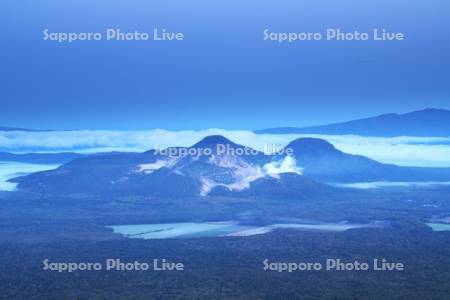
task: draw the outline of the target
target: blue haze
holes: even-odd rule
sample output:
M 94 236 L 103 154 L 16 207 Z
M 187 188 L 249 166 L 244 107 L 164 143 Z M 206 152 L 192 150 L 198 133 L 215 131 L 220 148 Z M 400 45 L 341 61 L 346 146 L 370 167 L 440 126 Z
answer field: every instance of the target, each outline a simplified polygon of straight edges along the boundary
M 0 52 L 0 125 L 36 128 L 67 129 L 139 129 L 164 128 L 173 130 L 210 128 L 241 129 L 256 129 L 281 126 L 307 126 L 365 117 L 388 112 L 402 113 L 427 107 L 450 108 L 450 42 L 450 3 L 445 0 L 420 1 L 416 0 L 340 1 L 325 0 L 311 1 L 222 0 L 218 1 L 194 0 L 154 1 L 132 0 L 105 1 L 71 0 L 61 2 L 46 0 L 27 1 L 3 0 L 0 5 L 1 45 Z M 97 42 L 62 44 L 42 41 L 42 30 L 47 28 L 51 31 L 103 31 L 107 28 L 148 31 L 156 27 L 185 33 L 186 41 L 174 43 L 126 42 Z M 403 42 L 308 42 L 288 45 L 262 41 L 264 28 L 274 31 L 323 31 L 327 28 L 340 28 L 347 31 L 370 31 L 375 27 L 406 33 L 407 40 Z

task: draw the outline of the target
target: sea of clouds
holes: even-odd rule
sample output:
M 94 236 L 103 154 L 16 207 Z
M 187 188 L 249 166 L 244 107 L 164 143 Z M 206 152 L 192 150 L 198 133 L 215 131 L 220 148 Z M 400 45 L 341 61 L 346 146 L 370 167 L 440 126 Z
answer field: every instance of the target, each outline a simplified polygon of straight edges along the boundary
M 17 152 L 50 152 L 73 151 L 87 153 L 115 151 L 135 151 L 140 152 L 152 149 L 161 149 L 173 146 L 191 146 L 206 136 L 218 134 L 222 135 L 237 143 L 263 151 L 285 146 L 291 141 L 300 137 L 315 137 L 325 139 L 344 152 L 363 155 L 382 162 L 408 166 L 421 166 L 450 167 L 450 138 L 432 137 L 394 137 L 390 138 L 378 137 L 364 137 L 352 135 L 320 135 L 290 134 L 284 135 L 258 134 L 248 131 L 213 129 L 193 131 L 172 131 L 157 129 L 156 130 L 140 131 L 85 130 L 71 131 L 25 132 L 14 131 L 10 132 L 0 131 L 0 151 Z
M 8 182 L 8 180 L 17 177 L 25 175 L 31 173 L 41 171 L 54 169 L 58 167 L 58 165 L 42 164 L 32 164 L 22 163 L 12 162 L 14 163 L 6 162 L 0 162 L 0 191 L 14 191 L 17 185 L 16 183 Z

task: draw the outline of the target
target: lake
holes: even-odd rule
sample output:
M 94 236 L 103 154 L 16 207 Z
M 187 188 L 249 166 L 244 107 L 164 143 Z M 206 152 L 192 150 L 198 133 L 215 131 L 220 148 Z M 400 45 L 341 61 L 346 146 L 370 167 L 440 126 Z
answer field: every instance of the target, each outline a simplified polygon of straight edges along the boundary
M 426 224 L 434 230 L 432 231 L 450 231 L 450 224 L 436 223 L 428 223 Z
M 150 224 L 128 225 L 115 225 L 106 227 L 112 229 L 114 233 L 121 234 L 129 238 L 154 239 L 168 239 L 175 238 L 179 239 L 186 238 L 215 237 L 238 236 L 250 236 L 268 233 L 276 229 L 292 229 L 314 231 L 321 231 L 336 232 L 345 231 L 350 229 L 363 228 L 384 228 L 389 226 L 387 222 L 383 221 L 376 221 L 365 224 L 358 224 L 343 222 L 336 223 L 298 224 L 275 224 L 264 226 L 260 226 L 242 225 L 234 221 L 229 221 L 225 222 L 180 223 Z

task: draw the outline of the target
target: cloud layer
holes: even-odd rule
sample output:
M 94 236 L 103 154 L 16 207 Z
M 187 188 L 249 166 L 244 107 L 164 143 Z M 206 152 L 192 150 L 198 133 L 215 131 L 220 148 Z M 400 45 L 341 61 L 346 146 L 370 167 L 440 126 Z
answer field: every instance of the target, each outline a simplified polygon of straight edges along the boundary
M 314 137 L 326 139 L 339 149 L 347 153 L 364 155 L 382 162 L 411 166 L 427 166 L 450 167 L 450 138 L 422 137 L 396 137 L 392 138 L 372 137 L 364 137 L 352 135 L 299 135 L 295 134 L 283 135 L 257 135 L 250 131 L 232 131 L 220 129 L 212 129 L 196 131 L 170 131 L 158 129 L 147 131 L 109 131 L 91 130 L 40 132 L 0 132 L 0 151 L 20 152 L 39 151 L 43 152 L 68 151 L 74 151 L 87 153 L 113 151 L 143 151 L 155 148 L 159 149 L 172 146 L 189 146 L 194 144 L 204 137 L 209 135 L 218 134 L 223 135 L 237 143 L 267 152 L 286 145 L 295 138 L 304 137 Z
M 17 183 L 8 182 L 9 179 L 30 173 L 47 170 L 50 170 L 58 167 L 58 165 L 29 164 L 23 163 L 0 163 L 0 191 L 12 191 L 16 189 Z

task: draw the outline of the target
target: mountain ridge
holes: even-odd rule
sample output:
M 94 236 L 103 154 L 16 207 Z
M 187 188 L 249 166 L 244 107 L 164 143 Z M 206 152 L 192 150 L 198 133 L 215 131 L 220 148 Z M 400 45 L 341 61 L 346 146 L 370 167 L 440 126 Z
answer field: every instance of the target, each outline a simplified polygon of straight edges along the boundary
M 0 152 L 0 162 L 16 162 L 38 164 L 60 164 L 67 163 L 74 159 L 86 156 L 86 155 L 80 153 L 70 152 L 46 153 L 21 153 L 19 154 L 7 152 Z
M 21 128 L 0 126 L 0 131 L 7 131 L 5 132 L 13 131 L 30 132 L 43 132 L 52 131 L 50 130 L 38 130 L 25 128 Z
M 372 117 L 316 126 L 300 127 L 278 127 L 259 130 L 254 131 L 258 134 L 317 134 L 340 135 L 351 134 L 363 136 L 387 137 L 402 136 L 425 136 L 450 137 L 450 110 L 431 108 L 425 108 L 425 109 L 402 114 L 390 113 Z
M 10 180 L 18 183 L 19 189 L 33 192 L 55 194 L 80 193 L 142 194 L 161 197 L 185 197 L 213 195 L 248 197 L 261 197 L 265 195 L 301 198 L 308 195 L 321 194 L 331 191 L 330 183 L 366 182 L 377 181 L 450 181 L 450 168 L 425 168 L 403 167 L 381 163 L 363 156 L 344 153 L 325 140 L 314 138 L 299 138 L 288 143 L 293 155 L 284 155 L 289 151 L 282 151 L 278 154 L 263 154 L 257 151 L 255 156 L 250 154 L 239 155 L 215 152 L 185 153 L 168 157 L 156 151 L 148 151 L 141 153 L 110 153 L 77 158 L 53 170 L 34 173 Z M 245 147 L 234 143 L 223 137 L 214 136 L 203 139 L 200 146 L 213 148 L 223 142 L 232 143 L 240 147 Z M 195 149 L 197 143 L 187 149 Z

